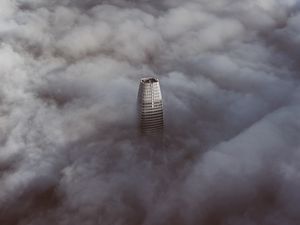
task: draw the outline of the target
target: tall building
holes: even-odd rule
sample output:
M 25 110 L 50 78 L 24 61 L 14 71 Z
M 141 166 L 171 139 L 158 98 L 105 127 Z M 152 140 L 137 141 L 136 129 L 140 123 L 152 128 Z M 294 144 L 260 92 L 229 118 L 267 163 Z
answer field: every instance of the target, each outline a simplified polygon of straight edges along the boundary
M 163 130 L 164 125 L 163 114 L 163 107 L 162 96 L 160 87 L 159 80 L 151 77 L 152 78 L 142 78 L 140 82 L 139 90 L 138 95 L 138 103 L 139 123 L 142 134 L 161 134 Z

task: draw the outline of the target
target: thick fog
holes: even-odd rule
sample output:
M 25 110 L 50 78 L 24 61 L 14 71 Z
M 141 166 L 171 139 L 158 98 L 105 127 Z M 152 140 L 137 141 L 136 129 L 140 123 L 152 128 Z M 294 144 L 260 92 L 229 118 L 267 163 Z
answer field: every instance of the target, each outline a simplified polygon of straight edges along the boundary
M 239 225 L 300 225 L 300 77 L 300 2 L 295 0 L 62 0 L 0 0 L 0 224 L 7 225 Z M 152 138 L 139 136 L 137 128 L 136 101 L 140 77 L 154 75 L 160 79 L 164 103 L 165 131 L 162 143 L 153 143 Z

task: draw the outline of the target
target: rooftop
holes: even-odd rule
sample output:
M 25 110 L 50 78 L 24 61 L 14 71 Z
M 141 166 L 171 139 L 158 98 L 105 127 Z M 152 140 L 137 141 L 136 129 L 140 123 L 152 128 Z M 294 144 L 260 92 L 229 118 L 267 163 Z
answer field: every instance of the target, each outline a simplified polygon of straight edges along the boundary
M 150 77 L 148 78 L 142 78 L 141 81 L 143 83 L 155 83 L 160 81 L 156 78 Z

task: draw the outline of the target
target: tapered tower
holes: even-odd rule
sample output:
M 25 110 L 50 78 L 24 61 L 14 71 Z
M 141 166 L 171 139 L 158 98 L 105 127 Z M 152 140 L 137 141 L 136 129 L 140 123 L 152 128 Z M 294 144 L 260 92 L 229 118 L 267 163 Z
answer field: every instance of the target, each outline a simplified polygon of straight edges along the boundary
M 142 78 L 140 82 L 138 97 L 138 106 L 139 122 L 140 130 L 142 134 L 149 134 L 154 135 L 163 133 L 164 122 L 163 117 L 163 104 L 161 91 L 160 87 L 159 80 L 151 77 L 152 78 Z

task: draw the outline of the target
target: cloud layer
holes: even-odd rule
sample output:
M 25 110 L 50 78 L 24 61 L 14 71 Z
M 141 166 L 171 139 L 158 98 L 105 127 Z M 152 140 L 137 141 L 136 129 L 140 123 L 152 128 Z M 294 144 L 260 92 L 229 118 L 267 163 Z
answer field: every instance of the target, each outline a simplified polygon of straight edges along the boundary
M 300 154 L 298 135 L 300 131 L 299 45 L 300 3 L 296 0 L 218 0 L 213 2 L 206 0 L 130 0 L 1 0 L 0 6 L 0 223 L 9 225 L 72 224 L 89 225 L 100 224 L 123 225 L 154 224 L 191 225 L 198 224 L 221 225 L 297 225 L 299 220 Z M 139 79 L 144 76 L 158 73 L 163 91 L 166 127 L 163 145 L 154 145 L 138 137 L 136 126 L 136 101 Z

